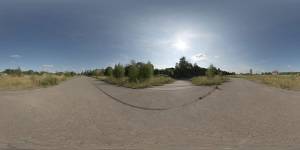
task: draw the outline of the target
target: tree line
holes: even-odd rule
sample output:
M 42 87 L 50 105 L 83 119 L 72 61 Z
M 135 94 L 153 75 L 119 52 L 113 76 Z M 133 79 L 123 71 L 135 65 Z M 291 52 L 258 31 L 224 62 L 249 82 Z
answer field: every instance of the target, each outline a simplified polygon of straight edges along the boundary
M 219 68 L 214 67 L 216 66 L 211 65 L 207 68 L 205 68 L 201 67 L 196 64 L 193 64 L 187 61 L 185 57 L 181 57 L 179 61 L 175 66 L 174 68 L 157 69 L 153 69 L 155 68 L 151 62 L 147 62 L 147 63 L 131 61 L 130 64 L 124 65 L 120 64 L 120 63 L 115 65 L 114 67 L 110 67 L 110 66 L 104 69 L 102 69 L 88 70 L 83 72 L 82 75 L 93 76 L 99 76 L 103 75 L 117 78 L 128 77 L 130 81 L 138 81 L 148 79 L 152 77 L 154 75 L 164 75 L 179 79 L 187 78 L 191 78 L 197 76 L 201 76 L 228 75 L 232 75 L 236 74 L 234 72 L 230 72 L 224 71 Z
M 16 69 L 5 69 L 2 73 L 13 76 L 17 76 L 30 75 L 36 75 L 51 74 L 62 75 L 69 76 L 71 76 L 69 77 L 74 76 L 78 74 L 72 71 L 59 72 L 53 73 L 48 72 L 44 71 L 39 71 L 27 70 L 23 70 L 19 67 Z
M 191 78 L 197 76 L 203 76 L 208 75 L 206 76 L 223 75 L 232 75 L 236 74 L 234 72 L 230 72 L 224 71 L 219 68 L 214 67 L 216 66 L 211 65 L 207 68 L 204 68 L 197 65 L 196 63 L 194 64 L 188 62 L 185 57 L 180 58 L 180 59 L 178 63 L 176 63 L 175 68 L 157 69 L 154 70 L 154 73 L 157 74 L 161 74 L 169 76 L 175 78 Z

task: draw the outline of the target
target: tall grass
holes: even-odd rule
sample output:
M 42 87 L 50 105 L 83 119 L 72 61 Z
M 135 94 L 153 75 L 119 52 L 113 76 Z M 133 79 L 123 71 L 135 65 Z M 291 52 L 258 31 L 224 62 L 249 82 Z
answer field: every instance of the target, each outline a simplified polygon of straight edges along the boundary
M 249 80 L 254 81 L 268 85 L 284 89 L 293 90 L 300 90 L 300 76 L 298 75 L 252 75 L 250 76 L 241 76 L 241 77 Z
M 225 82 L 230 80 L 229 79 L 228 77 L 220 76 L 209 77 L 205 76 L 201 76 L 197 77 L 192 78 L 192 80 L 191 80 L 194 85 L 198 85 L 200 86 L 202 85 L 207 86 L 216 85 L 220 85 Z
M 149 79 L 143 80 L 136 80 L 136 82 L 134 82 L 130 81 L 128 77 L 119 78 L 109 77 L 105 78 L 107 79 L 102 79 L 106 82 L 120 86 L 126 87 L 129 88 L 137 89 L 141 88 L 145 88 L 155 86 L 159 86 L 170 83 L 174 82 L 174 79 L 170 78 L 171 77 L 161 76 L 155 76 Z
M 53 85 L 56 85 L 63 81 L 64 81 L 69 77 L 67 77 L 64 75 L 57 75 L 49 74 L 46 74 L 42 75 L 33 75 L 15 76 L 8 75 L 4 76 L 0 76 L 0 90 L 10 90 L 23 89 L 39 87 L 45 87 Z

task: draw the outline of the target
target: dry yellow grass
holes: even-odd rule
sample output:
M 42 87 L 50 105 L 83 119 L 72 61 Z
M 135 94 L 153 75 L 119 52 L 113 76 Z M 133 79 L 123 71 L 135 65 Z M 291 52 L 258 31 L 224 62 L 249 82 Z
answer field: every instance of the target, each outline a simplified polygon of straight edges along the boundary
M 10 90 L 25 89 L 39 87 L 44 87 L 52 85 L 55 85 L 67 79 L 64 75 L 55 75 L 45 74 L 43 75 L 32 75 L 16 76 L 12 76 L 8 75 L 4 76 L 0 76 L 0 90 Z
M 276 87 L 284 89 L 293 90 L 300 90 L 300 76 L 298 75 L 253 75 L 251 76 L 242 76 L 242 78 L 246 78 L 246 79 L 254 81 L 265 84 Z

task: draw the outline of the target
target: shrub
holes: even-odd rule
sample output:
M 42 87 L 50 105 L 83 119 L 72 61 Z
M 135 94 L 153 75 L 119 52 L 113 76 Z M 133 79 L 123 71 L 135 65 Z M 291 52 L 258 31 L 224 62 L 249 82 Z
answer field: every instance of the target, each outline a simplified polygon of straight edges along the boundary
M 124 77 L 125 73 L 125 69 L 124 69 L 123 65 L 119 64 L 117 65 L 115 65 L 113 72 L 113 76 L 116 78 L 120 78 Z
M 216 74 L 217 76 L 218 70 L 215 68 L 217 67 L 215 67 L 211 64 L 207 70 L 206 72 L 206 76 L 211 78 L 215 76 Z
M 128 73 L 129 81 L 132 82 L 137 82 L 137 81 L 139 77 L 139 67 L 138 69 L 136 65 L 130 65 L 128 68 Z
M 54 76 L 50 75 L 46 75 L 46 77 L 39 81 L 41 82 L 39 84 L 43 86 L 55 85 L 58 84 L 58 79 Z
M 72 72 L 64 72 L 63 75 L 67 77 L 72 77 L 76 75 L 76 73 L 71 71 Z
M 145 88 L 153 86 L 158 86 L 170 83 L 174 81 L 172 78 L 163 76 L 156 76 L 149 79 L 141 81 L 135 82 L 130 82 L 128 78 L 124 77 L 125 78 L 116 78 L 112 77 L 106 78 L 103 80 L 111 84 L 115 84 L 116 85 L 125 87 L 130 88 L 136 89 L 141 88 Z
M 107 67 L 105 70 L 104 75 L 107 76 L 112 76 L 113 74 L 113 68 L 111 67 Z
M 229 78 L 221 76 L 207 77 L 203 76 L 205 77 L 201 76 L 203 77 L 196 77 L 192 78 L 192 83 L 196 85 L 203 85 L 207 86 L 214 85 L 219 85 L 229 80 Z
M 151 78 L 153 75 L 154 70 L 153 65 L 149 62 L 146 64 L 141 64 L 139 70 L 139 79 L 143 80 Z

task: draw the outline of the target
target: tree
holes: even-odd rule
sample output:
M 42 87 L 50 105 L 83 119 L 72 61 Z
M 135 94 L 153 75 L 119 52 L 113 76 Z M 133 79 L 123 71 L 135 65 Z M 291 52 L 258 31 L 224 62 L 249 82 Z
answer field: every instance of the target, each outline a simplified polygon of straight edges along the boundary
M 186 58 L 184 57 L 180 58 L 180 59 L 179 63 L 176 64 L 174 72 L 176 78 L 188 78 L 192 77 L 192 73 L 193 65 L 187 61 L 186 62 Z
M 115 65 L 113 72 L 113 76 L 116 78 L 120 78 L 124 77 L 125 73 L 125 69 L 124 69 L 123 65 L 119 64 L 117 65 Z
M 204 76 L 207 69 L 206 68 L 202 68 L 195 63 L 193 66 L 192 71 L 192 76 Z
M 107 67 L 104 72 L 104 75 L 107 76 L 112 76 L 113 74 L 113 68 L 111 67 Z
M 139 76 L 139 70 L 135 64 L 131 65 L 128 67 L 128 76 L 130 81 L 132 82 L 136 82 L 138 80 Z
M 206 76 L 210 77 L 214 77 L 218 72 L 217 68 L 215 67 L 211 64 L 207 70 L 206 72 Z
M 143 63 L 139 64 L 139 79 L 148 79 L 152 77 L 153 75 L 154 69 L 153 65 L 149 62 L 146 64 Z

